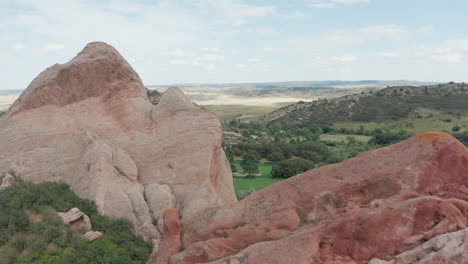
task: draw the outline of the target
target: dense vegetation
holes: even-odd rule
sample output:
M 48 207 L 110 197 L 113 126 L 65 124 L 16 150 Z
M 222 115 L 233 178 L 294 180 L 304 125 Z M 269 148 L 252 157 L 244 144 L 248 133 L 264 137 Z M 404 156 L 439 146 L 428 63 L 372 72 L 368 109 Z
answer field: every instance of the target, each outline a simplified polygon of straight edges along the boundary
M 72 192 L 66 184 L 48 182 L 37 184 L 18 184 L 0 191 L 0 263 L 4 264 L 15 263 L 25 264 L 29 263 L 50 264 L 81 264 L 90 263 L 129 264 L 145 263 L 152 249 L 151 245 L 132 233 L 133 227 L 128 221 L 120 219 L 114 219 L 98 214 L 95 204 L 90 201 L 81 199 Z M 63 225 L 61 219 L 57 216 L 57 212 L 65 212 L 74 207 L 77 207 L 90 217 L 94 230 L 101 231 L 104 235 L 102 239 L 91 242 L 81 239 L 84 230 L 74 230 Z

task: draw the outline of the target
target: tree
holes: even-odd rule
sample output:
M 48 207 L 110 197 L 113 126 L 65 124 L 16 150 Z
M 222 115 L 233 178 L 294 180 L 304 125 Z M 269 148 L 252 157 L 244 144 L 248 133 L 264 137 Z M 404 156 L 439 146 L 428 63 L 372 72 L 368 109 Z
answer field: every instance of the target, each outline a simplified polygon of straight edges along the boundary
M 268 158 L 270 161 L 277 162 L 278 162 L 285 159 L 284 155 L 280 152 L 274 152 L 269 155 L 268 154 Z
M 272 169 L 272 177 L 275 178 L 288 178 L 290 177 L 309 170 L 315 167 L 315 164 L 311 161 L 304 159 L 300 158 L 296 158 L 298 159 L 284 160 L 279 163 L 274 165 Z
M 227 147 L 225 151 L 226 156 L 230 164 L 230 165 L 232 172 L 236 172 L 236 168 L 235 163 L 234 154 L 231 148 L 229 147 Z
M 256 173 L 258 173 L 258 161 L 259 159 L 258 154 L 252 151 L 248 151 L 243 157 L 243 159 L 241 162 L 241 166 L 243 167 L 244 171 L 250 175 Z
M 453 132 L 457 132 L 461 130 L 461 127 L 457 125 L 453 127 L 452 130 Z

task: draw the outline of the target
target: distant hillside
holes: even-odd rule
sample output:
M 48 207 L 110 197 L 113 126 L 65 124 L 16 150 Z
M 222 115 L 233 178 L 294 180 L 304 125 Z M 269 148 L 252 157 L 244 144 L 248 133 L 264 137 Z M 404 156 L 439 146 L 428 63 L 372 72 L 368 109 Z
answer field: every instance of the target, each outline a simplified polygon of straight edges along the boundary
M 275 122 L 281 122 L 285 127 L 303 126 L 307 126 L 314 123 L 325 124 L 330 124 L 334 122 L 347 121 L 376 122 L 391 120 L 396 120 L 408 117 L 413 114 L 418 115 L 418 111 L 422 109 L 436 110 L 440 112 L 457 116 L 461 116 L 468 112 L 468 84 L 449 83 L 427 86 L 396 86 L 390 87 L 377 91 L 363 92 L 359 94 L 350 95 L 328 100 L 325 99 L 311 102 L 300 102 L 278 109 L 265 116 L 264 122 L 268 123 Z
M 184 90 L 200 90 L 219 89 L 223 90 L 244 88 L 253 89 L 272 89 L 285 88 L 308 87 L 318 87 L 341 88 L 361 87 L 376 88 L 380 87 L 381 88 L 388 86 L 405 85 L 412 85 L 416 86 L 438 84 L 434 82 L 424 82 L 408 80 L 362 80 L 356 81 L 334 80 L 327 81 L 300 81 L 278 82 L 252 83 L 178 83 L 159 85 L 147 85 L 148 88 L 153 89 L 164 90 L 170 86 L 176 86 Z

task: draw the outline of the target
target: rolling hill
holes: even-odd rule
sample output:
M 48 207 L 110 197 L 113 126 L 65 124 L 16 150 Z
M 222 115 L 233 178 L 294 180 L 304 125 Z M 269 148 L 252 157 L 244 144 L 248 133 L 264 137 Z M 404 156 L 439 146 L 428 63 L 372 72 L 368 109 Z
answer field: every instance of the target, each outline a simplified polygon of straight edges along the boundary
M 263 120 L 266 123 L 280 122 L 284 127 L 304 127 L 314 124 L 330 125 L 336 122 L 376 122 L 393 121 L 413 117 L 411 118 L 422 119 L 432 117 L 432 112 L 449 115 L 455 118 L 460 118 L 468 112 L 468 83 L 451 83 L 426 86 L 394 86 L 385 88 L 379 91 L 360 92 L 359 94 L 349 95 L 329 100 L 323 99 L 311 102 L 299 102 L 276 110 L 265 116 Z

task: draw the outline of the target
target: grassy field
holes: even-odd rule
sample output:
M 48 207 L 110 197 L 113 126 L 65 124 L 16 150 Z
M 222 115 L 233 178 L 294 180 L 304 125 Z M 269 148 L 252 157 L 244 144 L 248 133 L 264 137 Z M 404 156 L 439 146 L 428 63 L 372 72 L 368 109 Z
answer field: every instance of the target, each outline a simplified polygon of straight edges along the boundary
M 373 130 L 378 128 L 388 132 L 399 132 L 403 130 L 413 134 L 427 132 L 431 131 L 451 133 L 454 126 L 458 126 L 461 128 L 460 132 L 468 130 L 468 115 L 464 115 L 459 118 L 453 115 L 444 114 L 433 112 L 433 117 L 429 118 L 407 118 L 395 121 L 375 122 L 336 122 L 331 126 L 336 129 L 345 128 L 358 130 L 362 125 L 365 130 Z
M 272 164 L 268 162 L 263 163 L 259 163 L 259 171 L 261 174 L 261 176 L 257 176 L 253 178 L 238 177 L 234 177 L 234 185 L 236 193 L 242 191 L 249 190 L 252 186 L 255 190 L 259 190 L 269 186 L 282 180 L 280 179 L 275 179 L 271 178 L 271 174 Z M 236 160 L 235 164 L 236 166 L 237 172 L 243 173 L 243 169 L 240 165 L 239 160 Z
M 350 136 L 354 137 L 357 141 L 364 143 L 367 143 L 371 138 L 370 136 L 360 135 L 335 135 L 327 134 L 323 134 L 321 135 L 320 136 L 320 140 L 333 141 L 340 142 L 342 141 L 347 143 L 348 141 L 348 137 Z
M 217 115 L 219 119 L 224 120 L 230 120 L 239 118 L 245 120 L 253 120 L 258 119 L 265 114 L 269 113 L 285 105 L 286 104 L 280 104 L 276 105 L 271 105 L 267 106 L 263 105 L 256 106 L 248 105 L 202 105 L 205 109 Z

